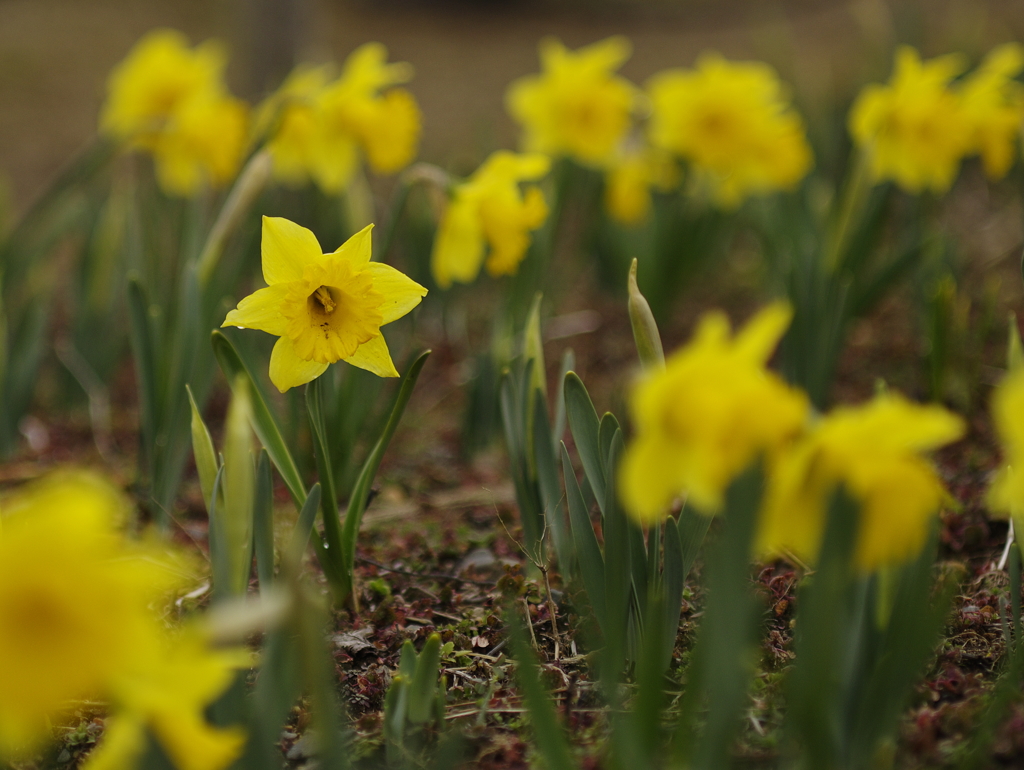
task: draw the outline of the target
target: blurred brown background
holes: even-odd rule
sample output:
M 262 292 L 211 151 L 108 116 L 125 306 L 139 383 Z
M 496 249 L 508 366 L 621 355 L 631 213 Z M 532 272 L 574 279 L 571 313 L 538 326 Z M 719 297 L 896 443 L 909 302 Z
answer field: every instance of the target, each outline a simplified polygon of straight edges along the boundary
M 182 29 L 195 42 L 213 36 L 227 40 L 231 49 L 230 80 L 237 93 L 254 100 L 271 87 L 294 60 L 341 61 L 357 44 L 376 39 L 388 45 L 392 59 L 413 62 L 417 74 L 411 86 L 426 115 L 422 158 L 465 166 L 493 147 L 515 145 L 515 129 L 501 106 L 505 87 L 512 78 L 537 70 L 536 43 L 543 35 L 555 35 L 574 47 L 620 32 L 631 37 L 636 51 L 623 72 L 639 84 L 662 67 L 690 65 L 699 52 L 712 47 L 731 57 L 761 58 L 774 64 L 791 84 L 805 114 L 843 103 L 862 82 L 887 77 L 894 42 L 917 44 L 928 56 L 959 49 L 975 58 L 993 43 L 1024 38 L 1024 0 L 855 0 L 795 0 L 772 2 L 761 0 L 634 0 L 515 2 L 506 0 L 448 2 L 303 0 L 0 0 L 0 179 L 4 179 L 19 211 L 49 177 L 94 132 L 107 74 L 144 32 L 160 25 Z

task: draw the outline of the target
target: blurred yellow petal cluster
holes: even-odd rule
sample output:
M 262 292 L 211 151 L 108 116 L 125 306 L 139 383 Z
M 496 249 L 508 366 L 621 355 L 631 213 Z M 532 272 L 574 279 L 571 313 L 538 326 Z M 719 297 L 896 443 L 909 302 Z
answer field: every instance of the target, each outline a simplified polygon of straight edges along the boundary
M 966 78 L 960 88 L 963 109 L 971 129 L 970 152 L 980 154 L 987 177 L 998 180 L 1005 176 L 1014 162 L 1021 133 L 1024 128 L 1024 86 L 1013 79 L 1024 70 L 1024 47 L 1014 42 L 993 49 L 978 68 Z
M 66 713 L 77 699 L 107 698 L 117 703 L 141 702 L 134 693 L 148 681 L 163 679 L 161 700 L 168 710 L 164 725 L 147 718 L 144 722 L 180 768 L 218 770 L 230 764 L 240 752 L 243 736 L 232 732 L 232 743 L 213 753 L 192 738 L 211 733 L 201 714 L 224 688 L 239 660 L 238 653 L 214 653 L 198 642 L 185 646 L 165 626 L 158 609 L 168 593 L 192 576 L 178 555 L 156 546 L 129 542 L 119 531 L 129 507 L 120 492 L 103 479 L 85 472 L 62 472 L 27 485 L 3 501 L 4 524 L 0 542 L 0 712 L 0 756 L 30 750 L 48 735 L 48 719 Z M 108 736 L 113 747 L 126 742 L 120 710 L 110 723 Z M 129 768 L 133 763 L 120 760 L 108 767 Z M 140 749 L 145 746 L 141 729 L 135 743 Z M 171 673 L 167 667 L 174 659 L 181 662 Z M 105 739 L 97 753 L 106 753 Z
M 270 379 L 281 392 L 318 378 L 330 364 L 342 360 L 382 377 L 399 377 L 379 328 L 409 313 L 428 291 L 393 267 L 371 261 L 371 224 L 354 235 L 334 252 L 325 255 L 313 232 L 283 218 L 264 217 L 262 235 L 262 269 L 267 286 L 248 296 L 228 313 L 223 325 L 261 330 L 280 337 L 273 349 L 270 364 Z
M 996 475 L 988 492 L 988 504 L 994 511 L 1011 515 L 1017 520 L 1024 512 L 1024 438 L 1024 369 L 1016 369 L 1003 379 L 993 393 L 991 404 L 993 423 L 1004 453 L 1004 465 Z M 1024 532 L 1019 532 L 1017 538 L 1024 537 Z
M 505 151 L 494 152 L 465 182 L 455 186 L 451 199 L 440 222 L 432 253 L 431 264 L 434 279 L 440 288 L 449 288 L 453 282 L 472 282 L 479 274 L 488 247 L 486 266 L 490 275 L 497 276 L 515 273 L 530 244 L 530 232 L 540 227 L 548 216 L 548 208 L 541 190 L 531 184 L 523 192 L 519 182 L 539 179 L 549 172 L 550 161 L 547 156 L 536 154 L 518 154 Z
M 616 36 L 570 52 L 557 40 L 549 37 L 540 43 L 541 73 L 520 78 L 511 84 L 506 94 L 506 105 L 510 114 L 524 129 L 523 145 L 525 150 L 557 156 L 566 155 L 586 165 L 602 165 L 610 159 L 629 130 L 638 94 L 631 82 L 613 73 L 629 58 L 631 47 L 627 38 Z
M 957 174 L 960 162 L 971 146 L 972 127 L 961 106 L 961 99 L 949 83 L 966 67 L 961 56 L 949 55 L 922 62 L 918 53 L 910 47 L 901 47 L 897 52 L 894 72 L 887 85 L 872 84 L 864 88 L 853 105 L 849 118 L 849 128 L 854 141 L 866 154 L 871 174 L 875 180 L 892 180 L 905 190 L 916 193 L 928 190 L 941 193 L 949 189 Z
M 635 386 L 630 398 L 630 409 L 636 436 L 626 449 L 620 469 L 620 492 L 627 511 L 644 523 L 656 522 L 667 514 L 674 498 L 682 494 L 700 511 L 711 515 L 721 507 L 726 487 L 739 474 L 760 456 L 772 457 L 802 432 L 809 415 L 809 400 L 764 367 L 790 321 L 791 311 L 785 304 L 774 304 L 763 309 L 733 337 L 726 317 L 718 312 L 704 316 L 691 342 L 668 358 L 664 370 L 650 373 Z
M 667 192 L 677 185 L 680 177 L 679 170 L 671 157 L 663 152 L 645 147 L 640 149 L 624 152 L 613 161 L 605 173 L 605 207 L 613 219 L 626 226 L 640 224 L 649 217 L 652 205 L 651 189 Z
M 650 140 L 654 146 L 677 155 L 689 163 L 697 183 L 705 186 L 718 205 L 729 208 L 737 206 L 749 195 L 794 188 L 804 177 L 814 162 L 801 119 L 792 108 L 784 88 L 773 69 L 762 63 L 730 62 L 715 54 L 704 54 L 694 70 L 674 69 L 654 75 L 647 85 L 652 111 L 649 127 Z
M 219 770 L 231 764 L 240 754 L 245 742 L 245 733 L 239 728 L 219 728 L 208 725 L 204 717 L 205 708 L 229 686 L 237 669 L 251 666 L 250 653 L 237 649 L 213 650 L 198 627 L 188 627 L 175 636 L 151 640 L 148 648 L 142 649 L 142 666 L 122 666 L 113 688 L 114 710 L 103 739 L 84 765 L 84 770 L 121 770 L 132 767 L 146 748 L 148 730 L 158 741 L 178 770 Z
M 185 196 L 196 194 L 204 185 L 222 186 L 234 177 L 247 147 L 248 110 L 245 104 L 229 94 L 223 80 L 226 57 L 220 45 L 210 41 L 192 49 L 182 34 L 171 30 L 156 30 L 145 35 L 110 75 L 107 86 L 108 97 L 101 114 L 101 130 L 108 135 L 153 154 L 161 186 L 170 194 Z
M 964 421 L 941 407 L 917 405 L 896 394 L 884 394 L 859 407 L 840 407 L 823 417 L 801 441 L 777 458 L 771 469 L 759 536 L 759 549 L 766 554 L 791 552 L 812 563 L 821 545 L 832 493 L 839 484 L 860 504 L 858 533 L 853 552 L 856 565 L 864 572 L 909 560 L 919 552 L 927 536 L 929 523 L 947 494 L 934 469 L 921 455 L 958 439 L 964 432 Z
M 326 192 L 337 193 L 347 186 L 363 156 L 376 173 L 395 173 L 415 159 L 421 128 L 421 113 L 413 96 L 405 89 L 392 87 L 411 79 L 412 67 L 405 63 L 387 63 L 387 49 L 379 43 L 367 43 L 349 56 L 339 77 L 331 82 L 324 68 L 301 68 L 291 75 L 278 92 L 261 106 L 259 124 L 266 125 L 276 120 L 268 145 L 272 154 L 276 177 L 287 184 L 300 184 L 311 178 Z

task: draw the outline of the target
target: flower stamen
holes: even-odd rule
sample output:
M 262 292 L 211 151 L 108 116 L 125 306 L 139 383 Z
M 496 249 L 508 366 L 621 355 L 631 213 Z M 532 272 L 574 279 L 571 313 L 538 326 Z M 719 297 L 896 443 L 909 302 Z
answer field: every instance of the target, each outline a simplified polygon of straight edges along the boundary
M 311 311 L 324 315 L 330 315 L 336 309 L 337 303 L 332 295 L 330 288 L 322 285 L 309 297 L 309 303 Z

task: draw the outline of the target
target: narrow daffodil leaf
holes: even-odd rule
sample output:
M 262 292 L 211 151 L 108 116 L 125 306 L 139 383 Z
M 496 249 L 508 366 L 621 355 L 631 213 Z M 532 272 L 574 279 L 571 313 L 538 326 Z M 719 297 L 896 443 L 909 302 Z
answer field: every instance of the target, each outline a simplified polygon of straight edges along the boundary
M 564 388 L 567 418 L 584 471 L 600 507 L 604 511 L 605 499 L 605 464 L 599 441 L 599 432 L 600 422 L 593 404 L 583 382 L 575 372 L 568 372 L 564 379 Z
M 215 449 L 208 429 L 196 404 L 190 387 L 186 386 L 189 401 L 191 409 L 191 426 L 193 453 L 205 506 L 209 512 L 214 483 L 219 469 Z
M 572 534 L 580 574 L 592 608 L 602 634 L 607 634 L 606 602 L 605 597 L 605 568 L 604 559 L 579 486 L 565 444 L 561 443 L 562 466 Z
M 664 525 L 664 565 L 661 584 L 662 589 L 664 621 L 662 625 L 663 635 L 661 651 L 662 672 L 669 667 L 680 620 L 683 592 L 685 584 L 685 575 L 682 551 L 677 521 L 669 516 Z
M 273 483 L 271 465 L 267 452 L 264 448 L 260 452 L 256 472 L 256 483 L 254 507 L 254 545 L 259 583 L 261 592 L 266 591 L 274 580 L 274 535 L 273 512 Z
M 314 456 L 322 489 L 321 506 L 323 526 L 323 538 L 316 548 L 318 558 L 332 589 L 336 603 L 341 604 L 350 599 L 354 601 L 351 568 L 345 564 L 338 503 L 329 451 L 329 442 L 322 413 L 321 379 L 317 378 L 306 385 L 305 399 L 314 441 Z
M 559 445 L 563 441 L 566 424 L 565 387 L 558 387 L 556 401 L 554 419 L 552 427 L 553 450 L 557 454 L 559 450 Z M 566 375 L 575 368 L 575 355 L 572 349 L 568 347 L 563 354 L 557 383 L 564 383 Z
M 224 451 L 224 474 L 222 483 L 224 496 L 223 523 L 221 529 L 225 538 L 224 546 L 228 549 L 231 572 L 230 590 L 234 593 L 240 595 L 245 593 L 251 568 L 253 533 L 253 512 L 255 477 L 252 453 L 253 439 L 251 426 L 252 412 L 249 386 L 244 374 L 239 373 L 235 378 L 225 424 Z
M 248 368 L 244 363 L 231 341 L 220 331 L 216 330 L 211 333 L 211 340 L 216 358 L 229 383 L 233 383 L 237 374 L 243 373 L 249 380 L 254 431 L 275 465 L 297 506 L 301 507 L 306 497 L 305 488 L 295 462 L 291 455 L 274 418 L 258 389 Z
M 538 489 L 544 517 L 544 526 L 550 534 L 560 569 L 566 574 L 571 569 L 572 561 L 571 537 L 565 517 L 565 513 L 562 503 L 563 496 L 558 478 L 558 469 L 556 457 L 553 450 L 551 431 L 549 426 L 546 407 L 542 399 L 538 398 L 534 400 L 533 443 Z
M 367 505 L 372 484 L 385 452 L 395 432 L 410 398 L 420 373 L 431 351 L 426 349 L 413 362 L 402 379 L 400 388 L 383 431 L 363 465 L 352 492 L 342 529 L 342 545 L 346 568 L 350 572 L 354 563 L 356 541 L 363 514 Z
M 319 483 L 315 483 L 311 488 L 307 497 L 300 510 L 298 519 L 292 534 L 289 549 L 294 560 L 298 562 L 307 548 L 321 501 L 321 487 Z

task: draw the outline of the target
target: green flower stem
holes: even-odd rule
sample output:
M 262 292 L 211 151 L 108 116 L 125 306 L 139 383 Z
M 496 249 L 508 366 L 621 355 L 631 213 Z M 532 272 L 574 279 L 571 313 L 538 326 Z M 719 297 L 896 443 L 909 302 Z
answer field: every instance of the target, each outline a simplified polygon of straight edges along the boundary
M 200 285 L 205 287 L 218 263 L 229 237 L 237 228 L 243 217 L 269 182 L 272 169 L 272 159 L 268 150 L 264 149 L 254 153 L 240 174 L 229 194 L 208 236 L 198 261 L 198 274 Z

